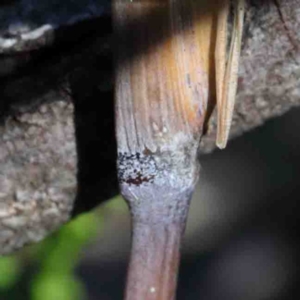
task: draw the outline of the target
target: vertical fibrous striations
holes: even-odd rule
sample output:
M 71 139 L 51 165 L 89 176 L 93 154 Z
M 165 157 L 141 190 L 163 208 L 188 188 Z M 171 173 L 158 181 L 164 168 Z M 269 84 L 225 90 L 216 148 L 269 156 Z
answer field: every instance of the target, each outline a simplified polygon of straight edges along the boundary
M 206 111 L 211 80 L 209 73 L 211 59 L 214 22 L 213 5 L 206 0 L 198 1 L 185 0 L 113 0 L 113 18 L 115 34 L 115 66 L 116 130 L 118 146 L 118 173 L 121 192 L 129 205 L 132 216 L 133 230 L 133 237 L 131 257 L 127 282 L 126 300 L 156 299 L 166 300 L 173 299 L 175 294 L 180 243 L 185 224 L 190 201 L 198 175 L 197 151 Z

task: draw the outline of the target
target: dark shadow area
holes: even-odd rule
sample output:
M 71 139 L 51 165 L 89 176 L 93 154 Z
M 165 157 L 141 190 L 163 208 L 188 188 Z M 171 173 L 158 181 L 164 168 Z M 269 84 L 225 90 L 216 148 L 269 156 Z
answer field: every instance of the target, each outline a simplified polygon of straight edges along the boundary
M 17 2 L 21 0 L 3 0 L 0 2 L 0 6 L 8 6 L 13 5 Z
M 27 52 L 21 52 L 8 55 L 0 55 L 0 63 L 8 69 L 6 76 L 0 76 L 0 88 L 1 92 L 0 111 L 2 117 L 10 114 L 24 106 L 35 106 L 45 102 L 52 98 L 64 84 L 68 75 L 75 69 L 79 67 L 84 67 L 88 70 L 89 64 L 85 65 L 87 61 L 99 60 L 99 53 L 105 51 L 105 55 L 101 58 L 104 60 L 111 55 L 111 40 L 112 26 L 110 16 L 105 15 L 101 17 L 80 22 L 73 25 L 60 27 L 54 32 L 55 39 L 52 46 Z M 134 57 L 147 52 L 169 38 L 170 29 L 160 33 L 161 25 L 166 22 L 166 14 L 169 15 L 164 6 L 153 5 L 150 9 L 141 15 L 140 18 L 134 18 L 121 26 L 114 25 L 117 32 L 114 43 L 117 49 L 131 42 L 133 47 L 128 47 L 127 51 L 123 51 L 119 58 L 121 64 L 130 62 Z M 251 23 L 259 22 L 261 14 L 267 10 L 272 0 L 250 0 L 249 5 L 256 7 L 257 13 L 252 18 Z M 185 22 L 178 28 L 179 32 L 189 28 L 190 22 Z M 182 12 L 186 11 L 187 2 L 183 2 L 182 6 L 179 10 Z M 204 18 L 206 12 L 202 11 L 198 18 Z M 150 35 L 150 28 L 155 34 Z M 244 38 L 248 38 L 246 33 Z M 139 47 L 142 43 L 143 47 Z
M 116 147 L 114 127 L 114 108 L 112 88 L 112 57 L 109 46 L 109 40 L 108 36 L 111 32 L 111 21 L 109 15 L 101 18 L 81 22 L 75 25 L 59 28 L 55 34 L 56 39 L 51 47 L 27 53 L 20 54 L 25 63 L 14 72 L 7 76 L 0 78 L 0 117 L 3 123 L 7 117 L 29 111 L 36 111 L 43 103 L 59 100 L 63 98 L 73 101 L 75 110 L 74 119 L 76 133 L 78 161 L 78 194 L 76 198 L 74 213 L 76 214 L 90 209 L 102 202 L 118 194 L 115 163 L 116 159 Z M 5 57 L 0 56 L 0 60 Z
M 93 76 L 98 76 L 102 73 L 101 62 L 106 63 L 107 57 L 112 55 L 108 51 L 108 37 L 111 32 L 111 21 L 109 16 L 103 16 L 103 17 L 86 21 L 70 26 L 61 27 L 54 32 L 56 38 L 52 46 L 29 52 L 22 52 L 12 55 L 0 55 L 0 62 L 2 62 L 2 68 L 6 67 L 11 70 L 6 76 L 0 77 L 0 116 L 2 119 L 9 115 L 25 110 L 28 108 L 35 109 L 40 105 L 48 101 L 61 97 L 61 96 L 69 86 L 68 77 L 75 70 L 79 68 L 84 68 L 88 71 L 89 66 L 95 61 L 100 64 L 100 68 Z M 112 65 L 110 71 L 106 76 L 107 77 L 112 73 Z M 4 65 L 8 61 L 9 66 Z
M 75 120 L 77 147 L 78 163 L 78 190 L 74 208 L 74 214 L 76 214 L 93 208 L 103 201 L 109 199 L 118 194 L 118 189 L 116 165 L 116 143 L 114 131 L 113 104 L 113 96 L 111 92 L 99 92 L 96 85 L 87 89 L 82 89 L 80 84 L 79 89 L 73 88 L 73 96 L 75 108 Z M 85 93 L 84 97 L 79 96 L 80 93 Z
M 111 37 L 112 27 L 110 15 L 99 18 L 81 22 L 77 24 L 58 28 L 55 33 L 56 38 L 52 46 L 42 49 L 9 56 L 0 55 L 0 61 L 12 59 L 11 73 L 0 78 L 0 118 L 3 122 L 7 116 L 34 110 L 44 103 L 57 99 L 74 97 L 76 130 L 79 160 L 79 194 L 77 198 L 75 211 L 79 213 L 82 207 L 90 208 L 116 194 L 117 188 L 114 163 L 115 151 L 113 112 L 112 92 L 106 92 L 112 89 L 112 68 Z M 170 30 L 159 34 L 160 24 L 165 22 L 166 7 L 154 5 L 139 18 L 131 20 L 119 28 L 115 41 L 119 44 L 128 43 L 128 40 L 137 38 L 132 49 L 127 53 L 122 53 L 120 63 L 127 63 L 135 56 L 150 50 L 169 37 Z M 146 35 L 135 36 L 135 28 L 144 28 L 146 32 L 153 29 L 150 41 Z M 251 5 L 258 7 L 266 6 L 266 10 L 271 0 L 261 1 L 251 1 Z M 184 13 L 187 5 L 184 1 L 179 9 Z M 188 21 L 177 30 L 185 30 L 189 25 Z M 144 47 L 139 47 L 139 43 L 143 43 Z M 85 204 L 79 204 L 82 200 Z
M 300 204 L 299 200 L 300 188 L 299 182 L 300 174 L 300 140 L 298 134 L 300 109 L 295 109 L 281 118 L 269 121 L 266 125 L 251 132 L 231 142 L 225 151 L 216 151 L 212 154 L 201 158 L 203 175 L 212 185 L 219 189 L 218 195 L 209 197 L 218 198 L 214 204 L 219 212 L 208 224 L 209 231 L 196 230 L 194 234 L 186 238 L 179 278 L 178 299 L 196 300 L 200 299 L 211 300 L 238 300 L 242 299 L 259 300 L 284 300 L 297 299 L 300 295 L 299 281 L 300 241 L 299 235 L 300 221 L 299 214 Z M 78 272 L 86 284 L 90 299 L 121 299 L 125 278 L 127 256 L 124 260 L 110 261 L 110 263 L 100 257 L 81 262 Z M 195 196 L 193 209 L 203 201 L 201 197 L 201 179 L 200 184 L 200 195 Z M 201 213 L 193 222 L 201 229 L 202 217 Z M 232 212 L 226 215 L 223 211 Z

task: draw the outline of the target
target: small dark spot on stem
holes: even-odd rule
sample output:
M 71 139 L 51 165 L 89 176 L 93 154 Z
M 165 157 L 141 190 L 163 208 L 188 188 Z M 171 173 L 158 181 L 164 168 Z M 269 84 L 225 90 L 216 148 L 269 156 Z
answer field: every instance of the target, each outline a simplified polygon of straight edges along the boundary
M 127 178 L 126 183 L 131 184 L 138 186 L 142 184 L 143 183 L 152 182 L 154 178 L 154 175 L 147 177 L 142 176 L 142 174 L 141 173 L 137 173 L 135 177 L 133 178 L 134 177 Z
M 151 150 L 145 147 L 144 151 L 143 149 L 143 154 L 147 156 L 155 154 L 151 151 Z

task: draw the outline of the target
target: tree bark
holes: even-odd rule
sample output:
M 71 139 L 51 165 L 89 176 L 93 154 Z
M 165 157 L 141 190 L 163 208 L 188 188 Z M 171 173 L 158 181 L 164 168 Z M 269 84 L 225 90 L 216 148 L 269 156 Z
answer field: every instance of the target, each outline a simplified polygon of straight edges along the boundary
M 37 43 L 38 47 L 3 50 L 3 40 L 7 36 L 4 24 L 0 24 L 1 28 L 0 53 L 7 53 L 0 56 L 0 114 L 2 120 L 0 142 L 0 253 L 10 253 L 26 244 L 43 238 L 70 218 L 73 212 L 79 213 L 95 206 L 118 192 L 115 168 L 116 149 L 114 137 L 111 48 L 110 37 L 111 32 L 110 19 L 99 14 L 94 19 L 83 21 L 67 26 L 57 25 L 47 43 Z M 231 139 L 263 124 L 267 120 L 281 115 L 300 104 L 300 33 L 298 29 L 300 25 L 300 0 L 249 0 L 247 5 L 237 100 L 231 132 Z M 214 112 L 210 121 L 207 134 L 202 139 L 200 150 L 204 153 L 209 153 L 215 148 L 216 120 Z M 67 41 L 64 32 L 75 38 Z M 40 22 L 34 29 L 47 23 Z M 43 39 L 43 35 L 37 35 L 39 39 Z

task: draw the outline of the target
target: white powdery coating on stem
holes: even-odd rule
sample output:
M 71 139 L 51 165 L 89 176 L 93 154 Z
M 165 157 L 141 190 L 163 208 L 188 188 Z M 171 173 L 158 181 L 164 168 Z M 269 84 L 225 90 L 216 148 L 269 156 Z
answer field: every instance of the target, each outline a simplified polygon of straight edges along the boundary
M 146 145 L 143 150 L 132 153 L 127 151 L 119 151 L 118 160 L 118 174 L 120 182 L 125 182 L 132 184 L 140 185 L 141 184 L 154 183 L 158 185 L 164 185 L 167 180 L 168 185 L 176 187 L 176 188 L 190 186 L 195 179 L 195 174 L 198 169 L 197 156 L 198 140 L 179 132 L 173 136 L 173 138 L 157 147 L 155 152 L 149 151 Z

